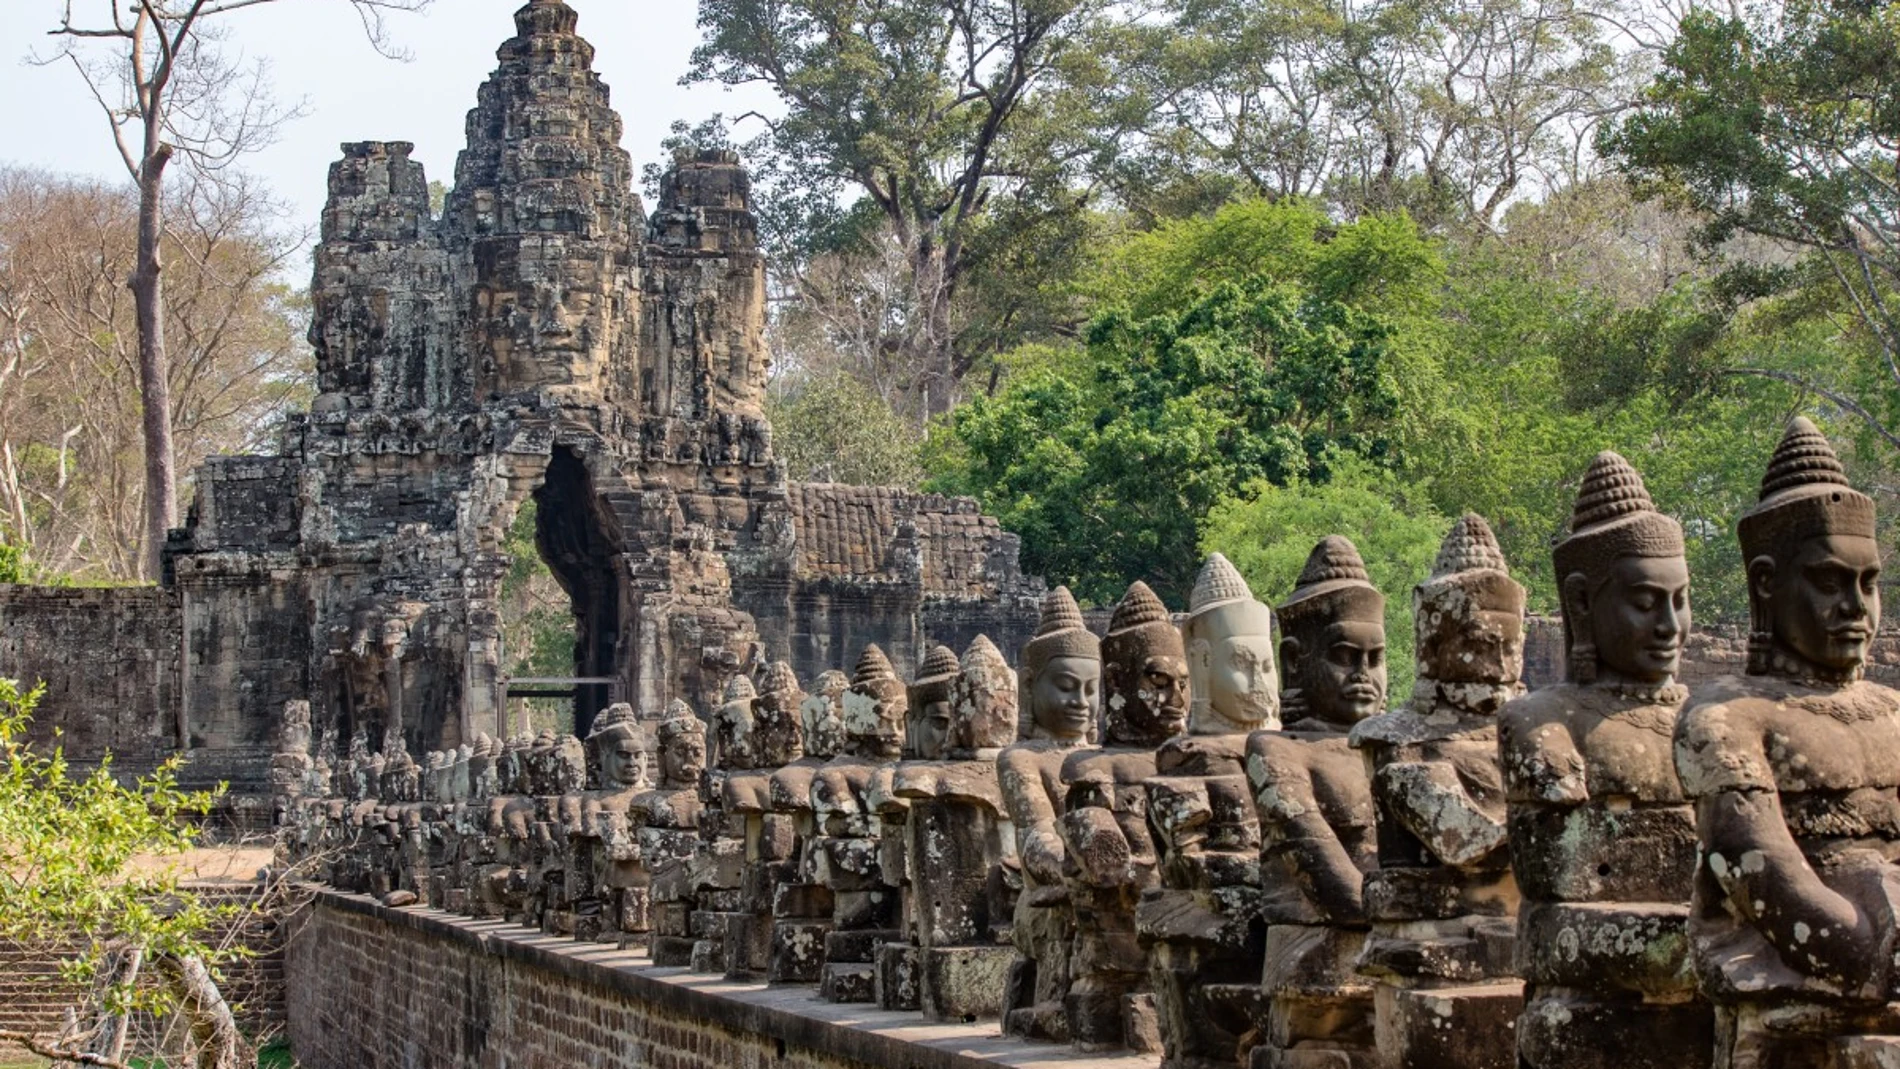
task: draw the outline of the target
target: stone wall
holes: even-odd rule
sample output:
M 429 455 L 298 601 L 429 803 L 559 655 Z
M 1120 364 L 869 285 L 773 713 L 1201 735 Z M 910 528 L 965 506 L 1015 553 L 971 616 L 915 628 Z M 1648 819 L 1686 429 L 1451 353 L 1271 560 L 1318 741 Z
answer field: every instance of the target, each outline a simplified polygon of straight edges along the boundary
M 26 687 L 44 683 L 46 690 L 31 736 L 42 743 L 57 737 L 68 753 L 83 761 L 109 750 L 133 768 L 147 768 L 175 748 L 178 736 L 175 716 L 180 680 L 180 600 L 174 591 L 148 587 L 96 589 L 40 588 L 0 584 L 0 676 L 19 679 Z
M 500 922 L 477 922 L 425 909 L 389 910 L 366 898 L 325 891 L 299 920 L 287 956 L 290 1035 L 299 1063 L 309 1069 L 569 1069 L 845 1069 L 852 1067 L 933 1069 L 1096 1064 L 1096 1059 L 1061 1048 L 1002 1040 L 989 1025 L 928 1025 L 916 1015 L 817 1002 L 809 987 L 771 988 L 650 967 L 642 953 L 548 937 Z M 1125 1056 L 1111 1062 L 1126 1069 L 1152 1069 L 1157 1059 Z

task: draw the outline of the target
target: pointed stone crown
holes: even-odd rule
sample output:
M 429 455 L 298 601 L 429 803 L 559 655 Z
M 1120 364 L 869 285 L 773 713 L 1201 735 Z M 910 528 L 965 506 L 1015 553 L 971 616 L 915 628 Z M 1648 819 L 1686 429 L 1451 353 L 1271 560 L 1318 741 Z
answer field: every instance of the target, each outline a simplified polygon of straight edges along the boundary
M 659 740 L 662 745 L 673 739 L 682 735 L 694 734 L 703 736 L 706 732 L 706 725 L 685 701 L 677 698 L 668 703 L 664 717 L 657 730 Z
M 1145 582 L 1137 580 L 1130 585 L 1114 611 L 1109 628 L 1110 635 L 1158 624 L 1172 627 L 1172 617 L 1165 605 Z
M 1796 417 L 1789 425 L 1768 466 L 1762 484 L 1760 501 L 1740 518 L 1738 529 L 1745 562 L 1764 555 L 1778 557 L 1808 537 L 1832 534 L 1876 536 L 1873 500 L 1848 485 L 1842 464 L 1828 440 L 1807 417 Z
M 1465 590 L 1483 609 L 1522 612 L 1526 595 L 1525 589 L 1511 578 L 1500 546 L 1489 524 L 1476 513 L 1465 513 L 1454 525 L 1441 544 L 1431 575 L 1416 588 L 1415 602 L 1422 606 L 1444 596 L 1454 589 Z
M 1276 610 L 1287 629 L 1309 618 L 1328 622 L 1340 618 L 1383 621 L 1384 597 L 1372 584 L 1360 553 L 1347 537 L 1330 534 L 1317 543 L 1309 555 L 1292 593 Z
M 1235 602 L 1253 600 L 1253 593 L 1238 569 L 1221 553 L 1215 552 L 1207 558 L 1197 576 L 1190 599 L 1189 614 L 1197 616 L 1212 609 Z
M 725 687 L 723 700 L 728 703 L 755 698 L 757 691 L 750 679 L 742 674 L 733 677 Z
M 593 722 L 589 736 L 590 740 L 606 735 L 610 732 L 634 730 L 639 722 L 632 705 L 625 703 L 614 703 L 601 712 Z
M 787 661 L 774 661 L 769 664 L 759 687 L 759 693 L 770 695 L 794 694 L 800 692 L 800 685 L 792 666 Z
M 1594 576 L 1622 557 L 1679 557 L 1685 552 L 1680 524 L 1656 510 L 1638 471 L 1616 452 L 1604 451 L 1596 456 L 1584 478 L 1573 511 L 1570 534 L 1554 548 L 1553 557 L 1558 581 L 1577 573 Z
M 960 668 L 958 658 L 954 650 L 944 645 L 936 645 L 929 653 L 920 670 L 916 683 L 946 679 L 956 675 Z
M 867 685 L 881 679 L 894 679 L 896 675 L 895 671 L 883 650 L 876 644 L 869 644 L 863 650 L 855 668 L 853 686 Z
M 1087 630 L 1078 605 L 1066 586 L 1059 586 L 1044 596 L 1040 608 L 1040 622 L 1036 636 L 1023 646 L 1020 659 L 1024 680 L 1033 680 L 1050 661 L 1058 657 L 1078 657 L 1100 660 L 1099 639 Z
M 979 634 L 966 649 L 960 662 L 960 671 L 968 671 L 1000 665 L 1006 669 L 1008 665 L 1000 650 L 987 635 Z
M 1509 571 L 1499 544 L 1487 521 L 1475 513 L 1466 513 L 1458 520 L 1442 542 L 1431 573 L 1432 580 L 1441 579 L 1464 572 L 1484 570 Z

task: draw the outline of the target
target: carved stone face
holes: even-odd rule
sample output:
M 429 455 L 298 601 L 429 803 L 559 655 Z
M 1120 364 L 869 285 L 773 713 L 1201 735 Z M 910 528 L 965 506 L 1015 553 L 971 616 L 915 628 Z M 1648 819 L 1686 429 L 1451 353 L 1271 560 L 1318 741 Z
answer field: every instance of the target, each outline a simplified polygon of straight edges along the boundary
M 1379 713 L 1384 706 L 1388 682 L 1384 629 L 1381 622 L 1348 619 L 1331 622 L 1315 638 L 1313 650 L 1299 647 L 1285 670 L 1300 683 L 1308 714 L 1330 723 L 1347 726 Z
M 668 786 L 683 787 L 696 785 L 705 771 L 707 760 L 706 740 L 703 734 L 692 732 L 681 732 L 670 739 L 662 750 L 660 765 L 661 774 Z
M 1213 711 L 1227 721 L 1243 725 L 1262 723 L 1274 717 L 1278 710 L 1278 681 L 1270 634 L 1242 634 L 1210 637 L 1196 646 L 1205 660 L 1205 678 L 1208 704 Z
M 638 784 L 642 778 L 646 757 L 644 743 L 632 733 L 621 732 L 606 740 L 600 752 L 600 767 L 603 784 L 608 788 L 632 786 Z
M 1153 746 L 1185 731 L 1189 709 L 1189 683 L 1187 662 L 1183 655 L 1156 654 L 1142 657 L 1138 663 L 1126 664 L 1116 658 L 1105 658 L 1104 665 L 1108 733 L 1114 740 L 1152 740 Z
M 1751 565 L 1751 594 L 1767 600 L 1768 616 L 1776 643 L 1806 661 L 1832 672 L 1850 672 L 1864 664 L 1878 622 L 1880 609 L 1878 578 L 1880 571 L 1878 547 L 1873 539 L 1858 535 L 1834 534 L 1805 539 L 1789 560 L 1766 567 Z
M 1684 639 L 1690 626 L 1688 591 L 1690 577 L 1685 559 L 1678 557 L 1621 557 L 1593 593 L 1581 603 L 1568 606 L 1571 612 L 1586 618 L 1602 679 L 1652 684 L 1666 683 L 1677 673 Z M 1582 576 L 1566 577 L 1566 596 L 1573 601 L 1572 580 L 1582 581 Z
M 1098 706 L 1101 677 L 1101 661 L 1093 658 L 1062 656 L 1051 659 L 1033 681 L 1028 693 L 1032 704 L 1031 714 L 1037 726 L 1050 737 L 1067 740 L 1085 738 L 1093 726 Z
M 747 697 L 722 704 L 715 722 L 719 735 L 721 767 L 733 769 L 749 769 L 755 767 L 754 726 L 753 698 Z
M 907 708 L 907 692 L 903 683 L 895 678 L 886 678 L 852 686 L 843 699 L 846 750 L 853 755 L 888 759 L 901 755 L 905 741 Z
M 1473 603 L 1459 604 L 1460 598 L 1472 598 L 1467 592 L 1456 592 L 1449 596 L 1441 596 L 1418 617 L 1418 668 L 1421 676 L 1448 683 L 1508 684 L 1520 679 L 1522 669 L 1523 622 L 1522 611 Z
M 921 708 L 913 710 L 911 719 L 917 758 L 925 760 L 941 760 L 946 754 L 952 731 L 952 705 L 946 693 L 942 698 L 936 698 L 923 704 Z

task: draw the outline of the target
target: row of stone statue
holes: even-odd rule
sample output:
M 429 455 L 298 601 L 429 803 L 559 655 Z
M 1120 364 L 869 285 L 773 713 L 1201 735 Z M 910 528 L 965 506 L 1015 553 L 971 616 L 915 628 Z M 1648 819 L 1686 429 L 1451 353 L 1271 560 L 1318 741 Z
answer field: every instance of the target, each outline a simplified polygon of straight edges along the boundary
M 1206 562 L 1179 625 L 1145 584 L 1132 586 L 1098 641 L 1065 589 L 1052 593 L 1014 673 L 989 640 L 931 651 L 908 686 L 872 646 L 849 678 L 829 671 L 806 694 L 784 664 L 733 682 L 710 726 L 676 701 L 651 739 L 626 706 L 610 709 L 586 740 L 526 737 L 415 763 L 366 753 L 310 764 L 307 728 L 281 755 L 288 844 L 326 861 L 335 884 L 381 894 L 406 889 L 443 908 L 596 939 L 648 942 L 654 963 L 817 986 L 820 995 L 963 1020 L 1000 1014 L 1006 1031 L 1094 1048 L 1160 1049 L 1167 1068 L 1784 1069 L 1899 1065 L 1900 694 L 1860 678 L 1879 615 L 1874 511 L 1812 423 L 1796 420 L 1771 461 L 1759 502 L 1739 521 L 1752 615 L 1747 673 L 1688 690 L 1674 682 L 1690 616 L 1683 536 L 1620 456 L 1602 453 L 1585 476 L 1569 534 L 1555 549 L 1567 643 L 1568 681 L 1527 694 L 1519 682 L 1524 598 L 1483 519 L 1461 518 L 1414 597 L 1418 683 L 1410 702 L 1386 710 L 1384 601 L 1346 537 L 1322 540 L 1276 618 L 1218 553 Z M 649 784 L 644 757 L 657 742 L 659 784 Z

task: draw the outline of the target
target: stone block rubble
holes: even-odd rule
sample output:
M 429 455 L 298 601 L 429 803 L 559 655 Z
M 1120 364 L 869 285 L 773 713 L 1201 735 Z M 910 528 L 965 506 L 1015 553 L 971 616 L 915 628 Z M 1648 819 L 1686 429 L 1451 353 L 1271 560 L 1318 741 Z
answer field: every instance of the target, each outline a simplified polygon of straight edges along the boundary
M 931 650 L 907 684 L 877 646 L 805 688 L 783 661 L 737 676 L 705 721 L 680 699 L 652 718 L 616 704 L 581 738 L 486 739 L 414 762 L 393 734 L 376 753 L 365 739 L 312 738 L 308 706 L 292 704 L 272 771 L 285 860 L 308 860 L 336 887 L 652 952 L 652 961 L 953 1020 L 993 1019 L 1004 1033 L 1094 1051 L 1156 1051 L 1166 1069 L 1841 1069 L 1890 1064 L 1900 1046 L 1900 693 L 1863 678 L 1879 615 L 1874 513 L 1813 423 L 1797 418 L 1768 464 L 1760 501 L 1739 522 L 1753 616 L 1745 675 L 1676 682 L 1691 615 L 1682 528 L 1654 509 L 1638 473 L 1614 452 L 1595 458 L 1555 557 L 1563 601 L 1568 679 L 1533 691 L 1520 682 L 1525 599 L 1483 518 L 1463 516 L 1413 594 L 1419 684 L 1408 702 L 1387 706 L 1383 599 L 1346 536 L 1322 539 L 1277 612 L 1259 601 L 1224 556 L 1210 556 L 1178 621 L 1143 583 L 1133 584 L 1098 639 L 1065 588 L 1048 594 L 1014 671 L 989 639 Z

